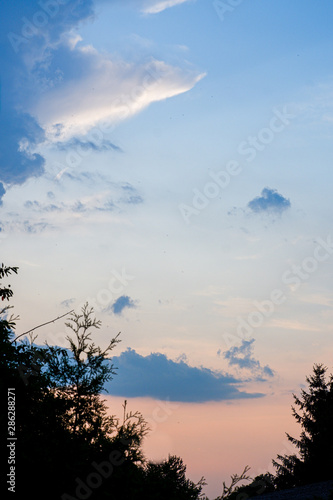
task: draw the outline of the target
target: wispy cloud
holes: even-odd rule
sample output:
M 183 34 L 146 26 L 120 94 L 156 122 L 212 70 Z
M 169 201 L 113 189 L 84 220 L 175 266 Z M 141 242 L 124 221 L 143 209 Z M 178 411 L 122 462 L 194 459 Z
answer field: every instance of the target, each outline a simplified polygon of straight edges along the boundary
M 81 197 L 73 201 L 59 200 L 53 192 L 48 192 L 45 201 L 31 200 L 25 201 L 24 207 L 27 211 L 46 214 L 67 213 L 77 213 L 82 212 L 89 213 L 98 211 L 109 212 L 118 211 L 126 205 L 134 205 L 142 203 L 144 201 L 142 197 L 135 187 L 128 183 L 118 185 L 112 182 L 105 182 L 106 189 L 100 189 L 104 179 L 88 172 L 75 173 L 65 172 L 62 177 L 79 182 L 87 182 L 94 183 L 94 192 Z
M 281 213 L 286 210 L 290 208 L 291 204 L 289 199 L 278 193 L 277 190 L 268 188 L 267 187 L 262 190 L 261 195 L 255 198 L 248 203 L 248 208 L 252 211 L 256 213 L 272 212 L 277 213 Z
M 144 201 L 142 197 L 133 186 L 127 183 L 121 186 L 122 189 L 124 194 L 120 199 L 122 201 L 128 204 L 132 204 L 134 205 L 142 203 Z
M 274 371 L 267 365 L 262 367 L 259 361 L 254 358 L 253 353 L 253 346 L 255 339 L 251 339 L 249 340 L 242 340 L 241 346 L 233 346 L 228 350 L 223 353 L 223 356 L 228 362 L 230 366 L 235 366 L 241 369 L 245 369 L 250 371 L 252 376 L 256 377 L 256 379 L 264 380 L 268 377 L 274 377 Z M 220 355 L 222 354 L 220 349 L 217 354 Z
M 111 142 L 111 141 L 104 139 L 96 141 L 90 140 L 82 140 L 77 138 L 73 138 L 66 142 L 56 142 L 55 144 L 56 148 L 62 151 L 67 151 L 75 148 L 75 150 L 80 152 L 84 155 L 91 151 L 100 152 L 108 151 L 112 150 L 115 151 L 122 152 L 122 149 Z
M 144 13 L 149 14 L 156 14 L 161 12 L 168 8 L 170 8 L 180 4 L 190 1 L 188 0 L 147 0 L 144 4 L 143 11 Z
M 112 211 L 116 208 L 111 198 L 106 200 L 104 195 L 102 200 L 101 197 L 86 197 L 75 201 L 70 203 L 65 202 L 47 203 L 43 203 L 36 200 L 33 201 L 29 200 L 25 202 L 24 207 L 28 210 L 35 212 L 41 213 L 64 212 L 90 212 L 95 210 L 102 211 Z
M 229 400 L 247 398 L 257 398 L 265 395 L 261 393 L 249 393 L 239 390 L 242 382 L 232 376 L 201 367 L 192 367 L 187 364 L 183 355 L 178 361 L 169 360 L 166 355 L 159 353 L 153 353 L 147 356 L 142 356 L 132 349 L 128 349 L 119 356 L 112 358 L 112 362 L 118 369 L 118 375 L 106 387 L 111 394 L 126 397 L 149 397 L 164 400 L 188 402 L 199 402 Z
M 62 211 L 65 209 L 65 205 L 62 203 L 57 205 L 55 204 L 44 204 L 38 201 L 34 200 L 35 201 L 27 200 L 24 204 L 24 208 L 38 212 L 47 212 Z
M 22 201 L 18 200 L 14 190 L 9 192 L 4 200 L 4 206 L 0 223 L 2 238 L 14 233 L 30 232 L 37 233 L 68 228 L 79 223 L 84 225 L 115 222 L 119 223 L 120 218 L 144 203 L 144 199 L 139 190 L 128 182 L 115 182 L 103 174 L 96 172 L 80 171 L 73 169 L 64 172 L 59 183 L 54 183 L 54 175 L 46 174 L 43 180 L 45 191 L 38 197 L 30 197 L 31 193 L 28 184 L 24 187 L 20 188 Z M 77 188 L 79 183 L 79 195 Z
M 0 227 L 1 237 L 4 238 L 11 233 L 27 233 L 34 234 L 43 233 L 44 231 L 56 229 L 54 225 L 43 219 L 41 219 L 37 222 L 28 220 L 14 219 L 10 220 L 0 220 Z
M 62 301 L 60 305 L 66 308 L 69 308 L 75 303 L 76 299 L 74 298 L 69 298 L 71 299 L 66 299 Z

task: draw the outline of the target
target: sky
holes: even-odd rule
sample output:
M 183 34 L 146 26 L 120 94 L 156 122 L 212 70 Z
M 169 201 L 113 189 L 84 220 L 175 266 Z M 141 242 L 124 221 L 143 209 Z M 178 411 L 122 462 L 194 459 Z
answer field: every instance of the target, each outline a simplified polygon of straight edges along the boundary
M 103 348 L 119 331 L 121 335 L 112 357 L 118 373 L 107 387 L 110 411 L 122 413 L 122 401 L 127 398 L 131 410 L 141 410 L 153 428 L 144 445 L 148 457 L 159 460 L 174 452 L 184 458 L 191 480 L 207 479 L 206 494 L 212 498 L 221 493 L 222 482 L 249 464 L 253 476 L 268 469 L 276 455 L 287 449 L 285 432 L 299 432 L 291 416 L 292 393 L 299 393 L 314 363 L 323 363 L 332 371 L 333 236 L 332 227 L 333 80 L 332 53 L 333 5 L 328 0 L 317 5 L 305 0 L 213 0 L 19 0 L 1 4 L 0 219 L 1 259 L 6 265 L 19 266 L 19 274 L 11 278 L 18 334 L 71 311 L 78 311 L 87 300 L 103 323 L 94 338 Z M 62 319 L 38 330 L 38 342 L 65 346 L 66 331 Z

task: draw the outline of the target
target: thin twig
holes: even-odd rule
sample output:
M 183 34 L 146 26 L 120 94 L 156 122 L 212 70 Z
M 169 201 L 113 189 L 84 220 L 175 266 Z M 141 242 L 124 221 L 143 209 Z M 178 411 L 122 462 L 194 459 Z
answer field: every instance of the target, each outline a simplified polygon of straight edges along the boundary
M 52 320 L 37 326 L 21 334 L 17 337 L 11 341 L 11 343 L 16 342 L 18 338 L 22 337 L 22 336 L 34 331 L 36 329 L 54 322 L 74 312 L 74 310 L 72 310 Z
M 237 483 L 243 480 L 249 480 L 253 479 L 251 477 L 246 475 L 246 474 L 250 469 L 250 468 L 247 464 L 240 476 L 237 474 L 231 475 L 231 483 L 229 487 L 226 486 L 225 482 L 223 482 L 223 490 L 222 495 L 216 500 L 223 500 L 223 499 L 227 500 L 229 496 L 230 495 L 235 491 L 235 487 Z
M 124 409 L 123 424 L 123 425 L 125 424 L 126 416 L 126 412 L 127 400 L 125 400 L 123 405 L 122 405 Z

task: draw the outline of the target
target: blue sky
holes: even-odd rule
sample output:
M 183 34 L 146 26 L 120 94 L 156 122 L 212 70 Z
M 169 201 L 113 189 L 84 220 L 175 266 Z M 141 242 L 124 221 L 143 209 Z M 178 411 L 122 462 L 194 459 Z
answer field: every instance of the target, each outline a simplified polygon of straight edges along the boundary
M 8 265 L 19 265 L 19 275 L 12 278 L 19 333 L 90 301 L 103 324 L 95 339 L 106 346 L 109 338 L 121 330 L 122 345 L 118 346 L 119 376 L 115 395 L 176 400 L 180 403 L 212 401 L 229 404 L 230 379 L 235 380 L 233 400 L 239 395 L 239 404 L 266 404 L 274 394 L 277 402 L 298 388 L 316 361 L 332 365 L 332 205 L 331 201 L 333 112 L 332 27 L 333 7 L 328 1 L 318 5 L 304 1 L 118 0 L 78 0 L 18 1 L 1 5 L 1 70 L 0 239 L 2 260 Z M 139 369 L 154 374 L 159 384 L 144 392 L 140 384 L 129 387 L 123 366 Z M 39 333 L 40 341 L 65 343 L 64 327 L 58 323 Z M 195 380 L 203 375 L 208 386 L 205 397 Z M 183 373 L 177 385 L 170 373 Z

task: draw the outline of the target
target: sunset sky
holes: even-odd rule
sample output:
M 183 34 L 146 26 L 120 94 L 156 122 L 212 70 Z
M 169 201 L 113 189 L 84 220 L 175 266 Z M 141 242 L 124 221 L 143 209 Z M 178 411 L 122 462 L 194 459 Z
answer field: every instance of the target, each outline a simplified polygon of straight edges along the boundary
M 161 459 L 172 453 L 182 456 L 194 482 L 204 475 L 209 483 L 205 490 L 211 499 L 221 493 L 222 481 L 248 464 L 253 476 L 267 470 L 276 454 L 287 451 L 284 432 L 298 433 L 291 415 L 292 393 L 300 390 L 314 363 L 323 362 L 332 371 L 333 240 L 332 211 L 333 95 L 333 4 L 328 1 L 317 4 L 304 0 L 43 0 L 18 0 L 1 4 L 1 56 L 0 242 L 2 263 L 19 266 L 19 274 L 9 280 L 14 290 L 13 309 L 19 316 L 17 334 L 82 306 L 87 300 L 103 323 L 94 340 L 103 347 L 120 331 L 122 341 L 113 352 L 118 374 L 108 387 L 111 412 L 122 414 L 121 402 L 126 398 L 132 411 L 141 410 L 153 429 L 145 444 L 148 458 Z M 38 342 L 64 346 L 66 333 L 62 320 L 36 331 Z

